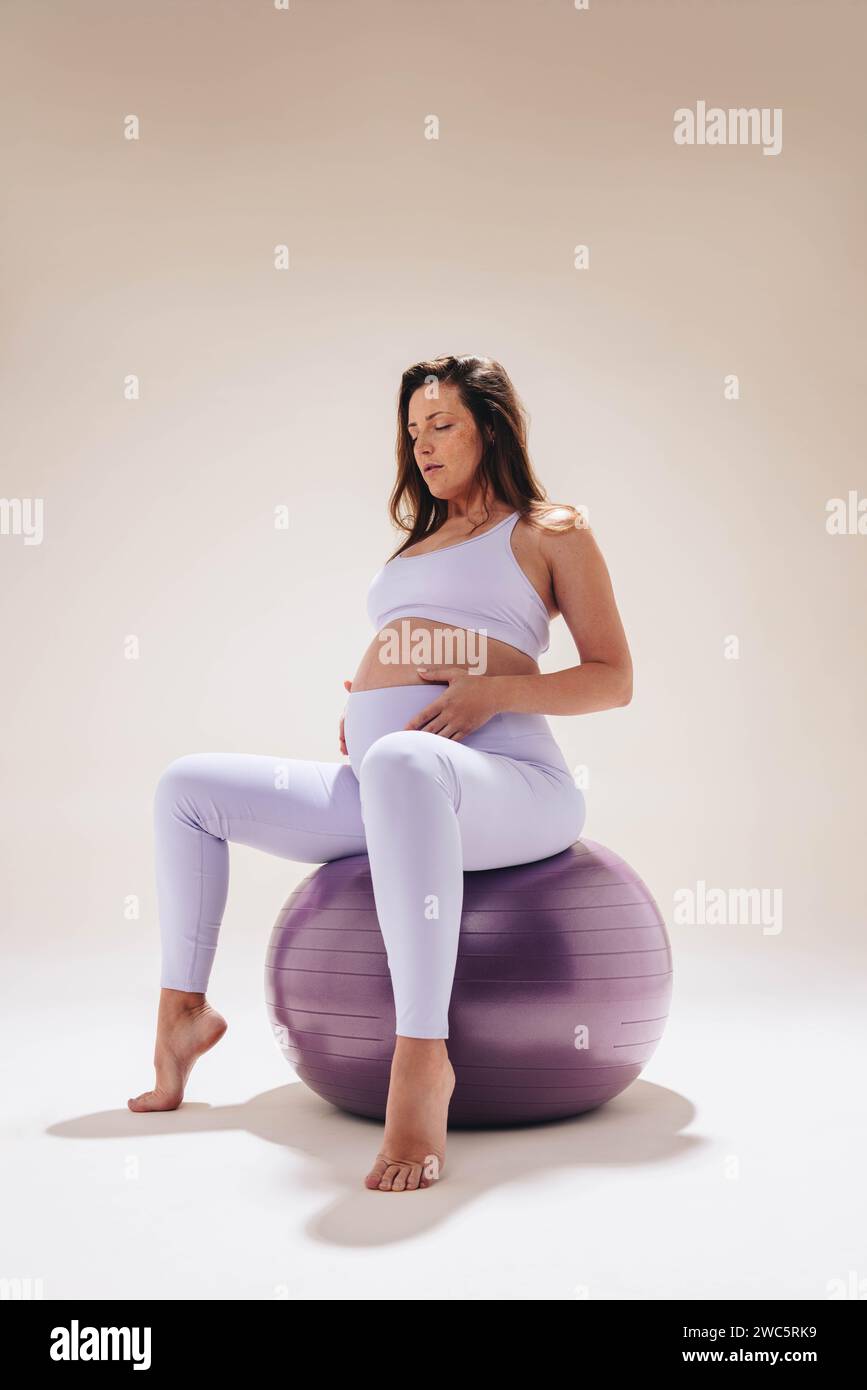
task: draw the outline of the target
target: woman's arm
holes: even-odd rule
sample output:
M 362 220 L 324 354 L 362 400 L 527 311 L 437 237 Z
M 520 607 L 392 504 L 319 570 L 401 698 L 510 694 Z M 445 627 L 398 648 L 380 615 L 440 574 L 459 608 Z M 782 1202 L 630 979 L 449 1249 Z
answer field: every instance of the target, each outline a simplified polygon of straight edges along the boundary
M 567 715 L 585 714 L 628 704 L 632 696 L 632 662 L 607 566 L 590 527 L 577 527 L 563 533 L 544 532 L 539 546 L 550 571 L 555 600 L 575 642 L 582 664 L 561 671 L 542 674 L 489 676 L 497 711 Z
M 581 658 L 581 665 L 548 674 L 478 676 L 459 667 L 417 667 L 418 674 L 425 680 L 448 683 L 448 687 L 404 726 L 460 740 L 498 712 L 510 712 L 567 715 L 588 713 L 628 704 L 632 695 L 632 663 L 605 561 L 588 526 L 558 533 L 546 532 L 540 538 L 540 551 L 550 574 L 555 604 L 567 623 Z

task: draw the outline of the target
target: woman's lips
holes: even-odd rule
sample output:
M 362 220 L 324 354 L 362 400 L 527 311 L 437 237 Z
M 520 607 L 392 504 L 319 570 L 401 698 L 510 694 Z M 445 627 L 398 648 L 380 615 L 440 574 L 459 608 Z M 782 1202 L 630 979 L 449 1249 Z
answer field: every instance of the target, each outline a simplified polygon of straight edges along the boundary
M 437 471 L 442 468 L 442 465 L 428 465 L 422 470 L 426 474 L 433 471 Z

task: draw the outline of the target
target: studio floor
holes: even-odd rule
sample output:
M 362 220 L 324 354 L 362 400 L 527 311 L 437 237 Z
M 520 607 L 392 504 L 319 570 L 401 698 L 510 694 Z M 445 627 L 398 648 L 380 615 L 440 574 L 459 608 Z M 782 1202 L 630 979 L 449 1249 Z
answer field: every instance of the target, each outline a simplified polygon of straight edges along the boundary
M 20 958 L 9 962 L 4 993 L 2 1259 L 3 1277 L 28 1280 L 47 1298 L 560 1300 L 565 1299 L 797 1299 L 867 1296 L 863 972 L 842 961 L 822 968 L 813 956 L 787 961 L 783 979 L 770 939 L 722 961 L 675 946 L 675 988 L 671 1019 L 644 1076 L 611 1104 L 574 1120 L 508 1131 L 451 1132 L 444 1176 L 428 1191 L 398 1195 L 366 1191 L 361 1181 L 379 1144 L 380 1125 L 337 1111 L 294 1078 L 270 1033 L 262 997 L 261 967 L 235 943 L 209 996 L 230 1020 L 227 1035 L 195 1068 L 183 1107 L 172 1113 L 136 1116 L 125 1099 L 150 1085 L 156 991 L 145 987 L 152 953 L 131 987 L 128 960 Z

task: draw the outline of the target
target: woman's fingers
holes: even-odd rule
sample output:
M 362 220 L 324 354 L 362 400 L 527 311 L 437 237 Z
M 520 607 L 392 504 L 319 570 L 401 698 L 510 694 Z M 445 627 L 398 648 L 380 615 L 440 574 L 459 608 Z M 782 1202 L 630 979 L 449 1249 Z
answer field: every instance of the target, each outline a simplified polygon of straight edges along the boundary
M 425 728 L 432 720 L 442 717 L 439 702 L 435 702 L 430 705 L 425 707 L 412 719 L 408 723 L 404 728 L 408 730 L 419 729 Z
M 425 726 L 423 731 L 435 734 L 439 734 L 447 727 L 449 727 L 447 718 L 442 717 L 435 717 Z

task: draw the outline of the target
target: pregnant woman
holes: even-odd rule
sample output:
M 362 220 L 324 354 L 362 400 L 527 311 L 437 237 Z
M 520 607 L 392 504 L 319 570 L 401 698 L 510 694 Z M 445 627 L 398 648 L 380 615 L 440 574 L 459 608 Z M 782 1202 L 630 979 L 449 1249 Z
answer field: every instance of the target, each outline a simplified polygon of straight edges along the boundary
M 365 1183 L 371 1189 L 396 1192 L 429 1187 L 444 1166 L 448 1108 L 456 1079 L 447 1054 L 448 1016 L 460 927 L 464 873 L 547 858 L 573 845 L 584 825 L 586 803 L 544 718 L 622 707 L 631 699 L 632 663 L 604 558 L 576 509 L 548 503 L 528 459 L 525 413 L 501 364 L 486 358 L 448 356 L 417 364 L 403 374 L 398 403 L 398 476 L 390 501 L 390 517 L 408 534 L 370 585 L 367 609 L 377 631 L 352 680 L 339 736 L 348 763 L 232 753 L 190 753 L 167 765 L 157 785 L 154 801 L 156 876 L 162 947 L 161 991 L 155 1052 L 156 1087 L 127 1102 L 134 1112 L 177 1108 L 194 1061 L 221 1038 L 228 1024 L 205 998 L 228 892 L 228 842 L 247 844 L 294 861 L 317 863 L 366 852 L 393 987 L 396 1021 L 384 1139 Z M 575 641 L 581 664 L 541 675 L 537 659 L 548 647 L 549 621 L 561 613 Z

